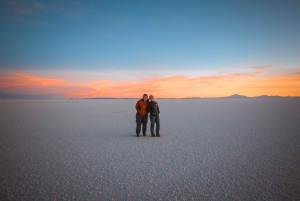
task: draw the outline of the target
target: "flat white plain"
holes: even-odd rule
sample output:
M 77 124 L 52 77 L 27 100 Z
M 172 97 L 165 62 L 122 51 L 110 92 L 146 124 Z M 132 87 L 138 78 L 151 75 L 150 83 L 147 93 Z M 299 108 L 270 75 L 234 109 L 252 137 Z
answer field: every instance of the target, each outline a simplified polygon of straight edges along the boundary
M 156 99 L 160 107 L 161 131 L 162 138 L 150 137 L 150 121 L 148 124 L 147 137 L 135 137 L 135 111 L 134 106 L 137 100 L 129 99 L 87 100 L 62 100 L 52 101 L 32 100 L 24 101 L 0 100 L 0 147 L 1 151 L 0 200 L 300 200 L 300 98 L 266 98 L 244 99 L 231 99 Z

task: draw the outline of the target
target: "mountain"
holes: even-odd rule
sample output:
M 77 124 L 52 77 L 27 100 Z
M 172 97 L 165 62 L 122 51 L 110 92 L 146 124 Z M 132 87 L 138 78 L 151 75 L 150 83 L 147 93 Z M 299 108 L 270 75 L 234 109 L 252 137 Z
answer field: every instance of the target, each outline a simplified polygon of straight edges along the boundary
M 226 97 L 221 97 L 224 98 L 248 98 L 248 97 L 244 95 L 234 94 L 233 95 Z
M 12 93 L 0 92 L 0 99 L 67 99 L 61 95 L 57 94 L 26 94 L 16 93 Z
M 258 98 L 281 98 L 284 96 L 277 96 L 279 95 L 274 96 L 262 95 L 260 96 L 255 97 Z
M 97 97 L 93 98 L 83 98 L 86 99 L 117 99 L 119 98 L 111 97 Z

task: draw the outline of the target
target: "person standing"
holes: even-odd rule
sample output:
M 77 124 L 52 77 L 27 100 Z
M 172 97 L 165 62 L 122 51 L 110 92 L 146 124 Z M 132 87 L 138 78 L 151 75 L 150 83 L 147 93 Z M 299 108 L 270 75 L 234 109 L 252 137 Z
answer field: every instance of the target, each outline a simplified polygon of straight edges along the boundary
M 154 128 L 154 124 L 156 124 L 156 136 L 159 137 L 160 137 L 159 131 L 160 129 L 160 123 L 159 114 L 160 112 L 158 104 L 155 100 L 154 102 L 154 96 L 152 95 L 149 96 L 150 102 L 148 104 L 148 112 L 150 113 L 151 129 L 151 136 L 154 137 L 155 137 Z
M 141 126 L 142 124 L 143 126 L 143 136 L 146 136 L 147 125 L 148 119 L 148 102 L 149 104 L 148 96 L 147 94 L 143 94 L 143 98 L 137 101 L 136 105 L 135 107 L 137 112 L 136 115 L 136 124 L 137 122 L 136 130 L 136 134 L 138 138 L 140 136 Z

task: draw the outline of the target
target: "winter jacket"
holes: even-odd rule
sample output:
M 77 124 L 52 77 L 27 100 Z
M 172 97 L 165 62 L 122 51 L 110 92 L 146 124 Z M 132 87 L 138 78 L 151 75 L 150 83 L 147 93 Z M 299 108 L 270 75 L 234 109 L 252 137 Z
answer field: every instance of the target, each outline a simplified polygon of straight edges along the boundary
M 149 111 L 150 115 L 155 116 L 159 114 L 160 113 L 159 108 L 159 107 L 156 101 L 152 101 L 148 103 L 148 113 Z
M 148 100 L 144 102 L 144 101 L 145 100 L 141 99 L 138 101 L 137 102 L 135 107 L 137 112 L 138 113 L 143 116 L 144 116 L 148 114 L 148 105 L 149 101 Z

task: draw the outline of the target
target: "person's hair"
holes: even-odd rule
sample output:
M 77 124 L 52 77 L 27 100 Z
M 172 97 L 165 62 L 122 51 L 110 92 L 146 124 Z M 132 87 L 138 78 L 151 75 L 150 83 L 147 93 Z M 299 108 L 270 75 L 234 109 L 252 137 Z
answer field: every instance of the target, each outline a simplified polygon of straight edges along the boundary
M 148 99 L 148 95 L 147 94 L 143 94 L 142 98 L 144 98 L 146 95 Z
M 149 97 L 150 100 L 152 96 L 154 99 L 154 96 L 150 94 Z

